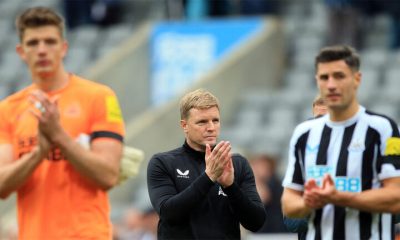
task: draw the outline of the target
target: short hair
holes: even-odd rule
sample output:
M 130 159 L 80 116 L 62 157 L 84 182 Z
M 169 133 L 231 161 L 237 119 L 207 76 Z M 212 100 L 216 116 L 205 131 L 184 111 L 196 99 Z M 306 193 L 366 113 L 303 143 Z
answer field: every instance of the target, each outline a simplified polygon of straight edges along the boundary
M 203 89 L 198 89 L 196 90 L 188 93 L 184 96 L 182 98 L 180 101 L 180 111 L 181 119 L 187 119 L 189 116 L 189 112 L 192 108 L 199 109 L 206 109 L 214 107 L 217 107 L 219 110 L 219 102 L 217 98 L 212 94 L 210 92 Z
M 53 10 L 49 8 L 45 7 L 33 7 L 27 9 L 18 16 L 15 22 L 19 37 L 20 41 L 22 42 L 25 30 L 29 28 L 36 28 L 46 26 L 54 26 L 58 28 L 60 32 L 61 37 L 64 38 L 64 31 L 65 27 L 63 18 L 59 15 Z
M 317 71 L 318 67 L 318 63 L 326 63 L 334 61 L 342 60 L 346 61 L 345 62 L 352 71 L 355 72 L 359 71 L 360 67 L 360 58 L 358 54 L 355 49 L 349 46 L 345 45 L 337 45 L 333 46 L 329 46 L 321 49 L 321 50 L 315 59 L 315 68 Z
M 325 105 L 325 101 L 324 100 L 319 93 L 314 99 L 312 103 L 313 108 L 315 105 Z

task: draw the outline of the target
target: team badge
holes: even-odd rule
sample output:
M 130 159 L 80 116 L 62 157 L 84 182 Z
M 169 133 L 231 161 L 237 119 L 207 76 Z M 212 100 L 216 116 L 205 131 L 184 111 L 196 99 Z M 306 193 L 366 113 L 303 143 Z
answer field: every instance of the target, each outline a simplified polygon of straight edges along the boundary
M 365 145 L 363 140 L 359 139 L 356 139 L 352 141 L 349 146 L 348 149 L 349 152 L 361 152 L 365 150 Z

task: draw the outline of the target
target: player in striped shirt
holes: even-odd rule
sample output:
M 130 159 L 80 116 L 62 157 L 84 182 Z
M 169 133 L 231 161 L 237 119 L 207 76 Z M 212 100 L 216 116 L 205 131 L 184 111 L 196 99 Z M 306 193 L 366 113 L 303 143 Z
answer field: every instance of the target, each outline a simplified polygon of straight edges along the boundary
M 394 223 L 392 214 L 400 212 L 400 141 L 399 130 L 396 123 L 388 117 L 370 112 L 358 103 L 357 96 L 357 90 L 361 82 L 360 61 L 357 53 L 350 46 L 333 46 L 322 49 L 316 58 L 316 79 L 321 95 L 328 107 L 328 115 L 307 121 L 297 126 L 292 136 L 289 151 L 289 162 L 283 183 L 284 191 L 282 198 L 282 208 L 285 216 L 299 218 L 310 215 L 306 239 L 394 239 Z

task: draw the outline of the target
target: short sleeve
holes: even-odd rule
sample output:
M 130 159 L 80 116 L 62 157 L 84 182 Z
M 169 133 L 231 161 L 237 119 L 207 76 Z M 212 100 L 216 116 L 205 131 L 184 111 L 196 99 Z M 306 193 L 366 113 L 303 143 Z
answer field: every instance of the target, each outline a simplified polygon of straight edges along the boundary
M 391 124 L 387 124 L 387 127 L 382 130 L 380 134 L 382 143 L 381 148 L 381 161 L 377 161 L 381 164 L 378 169 L 380 169 L 379 174 L 379 179 L 384 179 L 394 177 L 400 177 L 400 139 L 399 130 L 396 124 L 390 119 L 389 122 Z
M 299 133 L 298 129 L 297 127 L 291 138 L 289 147 L 288 156 L 288 163 L 285 175 L 282 184 L 283 187 L 293 189 L 299 191 L 303 191 L 304 189 L 304 181 L 305 181 L 301 168 L 300 156 L 296 155 L 296 149 L 299 148 L 298 144 L 301 139 L 305 137 L 303 137 Z
M 123 117 L 116 94 L 109 88 L 103 85 L 101 89 L 100 87 L 96 92 L 91 106 L 92 118 L 91 127 L 90 127 L 92 139 L 102 137 L 108 137 L 115 138 L 122 141 L 124 134 L 125 134 Z
M 10 123 L 8 120 L 10 118 L 7 118 L 7 102 L 5 101 L 1 101 L 0 104 L 0 144 L 11 144 L 12 142 L 11 132 Z

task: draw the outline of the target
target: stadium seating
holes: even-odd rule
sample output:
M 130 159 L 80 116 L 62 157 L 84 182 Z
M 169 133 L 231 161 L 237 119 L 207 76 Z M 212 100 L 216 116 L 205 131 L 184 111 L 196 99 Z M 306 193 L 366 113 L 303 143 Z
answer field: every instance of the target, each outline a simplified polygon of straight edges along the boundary
M 247 91 L 240 101 L 242 102 L 234 120 L 222 129 L 222 135 L 228 139 L 240 149 L 245 148 L 249 151 L 272 153 L 283 159 L 279 167 L 282 174 L 286 166 L 287 150 L 290 136 L 296 124 L 312 117 L 311 104 L 317 92 L 314 76 L 314 56 L 323 45 L 326 38 L 327 23 L 323 14 L 325 10 L 322 1 L 310 1 L 302 7 L 300 3 L 292 1 L 285 11 L 283 18 L 285 33 L 287 37 L 288 53 L 288 64 L 279 89 L 269 92 L 262 91 L 255 89 Z M 400 52 L 388 50 L 388 36 L 390 30 L 388 16 L 379 16 L 369 19 L 369 28 L 365 34 L 365 48 L 360 51 L 362 63 L 361 70 L 363 75 L 359 95 L 360 103 L 373 111 L 388 115 L 400 124 L 400 96 L 397 92 L 400 87 L 398 63 L 400 63 Z M 267 121 L 260 121 L 260 116 L 264 117 Z M 250 133 L 244 129 L 247 124 L 247 130 L 251 129 Z M 263 107 L 255 108 L 258 104 Z M 256 104 L 257 100 L 263 103 Z M 258 129 L 253 129 L 255 124 Z

